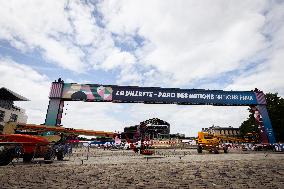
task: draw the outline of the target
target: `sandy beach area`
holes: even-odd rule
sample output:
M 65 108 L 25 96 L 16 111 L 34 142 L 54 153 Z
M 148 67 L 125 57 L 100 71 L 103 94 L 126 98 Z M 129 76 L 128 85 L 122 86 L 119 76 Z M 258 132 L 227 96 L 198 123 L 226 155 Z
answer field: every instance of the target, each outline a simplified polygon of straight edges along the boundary
M 43 164 L 40 160 L 29 164 L 24 164 L 20 161 L 0 168 L 0 188 L 105 188 L 284 188 L 284 154 L 268 152 L 251 152 L 233 151 L 227 154 L 208 154 L 210 153 L 197 154 L 196 150 L 187 149 L 185 150 L 156 150 L 156 154 L 153 157 L 140 155 L 128 150 L 121 150 L 115 151 L 91 148 L 89 152 L 86 148 L 76 148 L 72 156 L 66 157 L 64 161 L 56 161 L 51 164 Z

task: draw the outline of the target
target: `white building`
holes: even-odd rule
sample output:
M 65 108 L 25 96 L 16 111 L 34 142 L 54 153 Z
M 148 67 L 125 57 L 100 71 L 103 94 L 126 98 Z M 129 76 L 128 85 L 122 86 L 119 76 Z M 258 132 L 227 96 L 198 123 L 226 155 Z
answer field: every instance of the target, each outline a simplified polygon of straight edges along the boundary
M 21 123 L 26 123 L 28 118 L 25 112 L 25 110 L 16 106 L 14 106 L 14 101 L 28 101 L 28 99 L 6 88 L 2 87 L 1 89 L 0 87 L 0 130 L 2 130 L 4 125 L 9 121 L 11 121 Z

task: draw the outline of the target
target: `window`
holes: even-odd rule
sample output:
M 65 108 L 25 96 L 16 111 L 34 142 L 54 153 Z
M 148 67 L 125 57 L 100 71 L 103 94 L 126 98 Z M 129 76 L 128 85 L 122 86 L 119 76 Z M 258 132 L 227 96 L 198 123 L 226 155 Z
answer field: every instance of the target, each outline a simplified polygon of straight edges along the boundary
M 0 134 L 3 130 L 4 126 L 0 124 Z
M 5 111 L 0 110 L 0 122 L 3 122 L 4 120 L 5 115 Z
M 17 121 L 18 115 L 14 114 L 11 114 L 10 119 L 10 121 L 15 122 Z

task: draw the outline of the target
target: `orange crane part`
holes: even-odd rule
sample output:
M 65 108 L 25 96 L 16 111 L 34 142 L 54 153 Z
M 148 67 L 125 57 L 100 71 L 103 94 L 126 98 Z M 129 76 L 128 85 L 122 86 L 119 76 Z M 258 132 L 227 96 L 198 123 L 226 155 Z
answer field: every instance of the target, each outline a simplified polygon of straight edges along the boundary
M 34 158 L 44 158 L 45 162 L 48 163 L 52 162 L 55 154 L 58 160 L 63 160 L 64 156 L 67 152 L 68 145 L 64 144 L 51 144 L 60 140 L 62 136 L 56 135 L 40 136 L 39 134 L 46 132 L 52 132 L 69 135 L 68 134 L 80 135 L 97 136 L 115 137 L 117 133 L 100 131 L 77 129 L 60 127 L 43 125 L 28 124 L 9 122 L 4 127 L 2 133 L 0 133 L 0 166 L 8 165 L 15 157 L 22 157 L 24 162 L 30 162 Z M 23 134 L 17 134 L 16 130 L 17 131 L 24 131 Z M 35 132 L 36 136 L 29 134 L 24 133 Z
M 69 128 L 54 126 L 41 125 L 31 124 L 16 123 L 10 122 L 5 126 L 3 130 L 3 134 L 14 134 L 15 130 L 35 131 L 39 133 L 47 132 L 49 131 L 62 133 L 67 134 L 85 135 L 90 136 L 102 136 L 113 137 L 113 139 L 116 135 L 116 133 L 111 132 L 99 131 L 91 130 L 77 129 Z

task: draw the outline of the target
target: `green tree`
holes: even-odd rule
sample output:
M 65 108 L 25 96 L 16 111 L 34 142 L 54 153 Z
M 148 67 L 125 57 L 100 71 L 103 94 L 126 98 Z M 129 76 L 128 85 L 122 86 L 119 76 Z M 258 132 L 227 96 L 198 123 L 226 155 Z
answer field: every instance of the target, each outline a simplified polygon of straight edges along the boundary
M 271 122 L 274 132 L 275 137 L 277 142 L 284 142 L 284 99 L 278 96 L 278 93 L 268 93 L 264 96 L 266 96 L 267 105 L 267 109 Z M 245 135 L 246 133 L 253 132 L 253 131 L 258 132 L 258 127 L 255 120 L 253 113 L 249 107 L 250 112 L 251 112 L 249 116 L 246 121 L 245 121 L 241 124 L 240 129 L 241 135 Z
M 268 93 L 267 95 L 266 93 L 267 107 L 267 108 L 271 122 L 274 131 L 275 137 L 277 142 L 284 142 L 284 99 L 278 96 L 278 93 L 272 94 L 274 93 Z
M 242 136 L 246 135 L 248 133 L 258 132 L 258 126 L 254 117 L 254 113 L 253 115 L 251 108 L 247 109 L 251 112 L 249 116 L 249 118 L 247 118 L 247 120 L 242 123 L 240 127 L 240 132 Z

